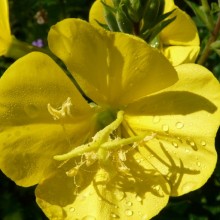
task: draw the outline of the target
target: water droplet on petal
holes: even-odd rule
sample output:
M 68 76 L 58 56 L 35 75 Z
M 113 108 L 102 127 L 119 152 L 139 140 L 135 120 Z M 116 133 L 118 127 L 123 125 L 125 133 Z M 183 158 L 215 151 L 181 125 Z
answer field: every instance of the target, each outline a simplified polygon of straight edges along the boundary
M 201 165 L 201 163 L 199 161 L 195 164 L 198 164 L 196 165 L 200 167 Z
M 160 119 L 160 117 L 158 116 L 154 116 L 153 119 L 153 123 L 156 123 L 154 124 L 159 123 Z
M 173 151 L 172 153 L 176 155 L 177 153 L 177 151 Z
M 197 151 L 198 149 L 195 142 L 193 141 L 188 141 L 188 143 L 192 148 L 193 150 Z
M 190 150 L 186 148 L 185 147 L 185 152 L 188 153 L 190 152 Z
M 125 214 L 128 216 L 132 216 L 133 215 L 133 211 L 129 209 L 127 209 L 126 211 L 125 209 Z
M 195 147 L 195 142 L 194 141 L 190 141 L 189 144 L 193 147 Z
M 162 129 L 164 132 L 168 132 L 169 130 L 169 126 L 165 124 L 162 125 Z
M 193 182 L 188 182 L 184 184 L 181 189 L 181 193 L 184 193 L 182 194 L 187 193 L 191 191 L 195 188 L 196 184 Z
M 128 201 L 126 203 L 127 206 L 132 206 L 132 202 Z
M 181 138 L 179 137 L 177 137 L 178 141 L 182 143 L 183 142 Z
M 135 161 L 139 164 L 142 162 L 140 161 L 142 160 L 138 159 Z
M 142 198 L 139 196 L 137 196 L 136 199 L 139 203 L 140 202 L 142 201 Z
M 201 145 L 204 146 L 206 146 L 206 142 L 205 141 L 201 141 Z
M 175 126 L 176 126 L 177 129 L 180 129 L 184 127 L 184 124 L 181 122 L 177 122 Z
M 24 109 L 25 113 L 27 114 L 29 118 L 36 118 L 38 116 L 39 112 L 38 107 L 32 104 L 29 104 L 25 106 Z
M 150 159 L 154 157 L 153 153 L 152 155 L 151 153 L 148 157 L 148 159 Z
M 120 201 L 125 197 L 125 193 L 124 192 L 119 190 L 115 190 L 114 194 L 117 200 Z
M 97 219 L 93 216 L 90 215 L 83 217 L 82 220 L 95 220 Z
M 109 215 L 113 218 L 118 218 L 118 215 L 114 214 L 116 213 L 112 213 Z
M 178 146 L 179 145 L 175 142 L 172 142 L 172 144 L 176 149 Z
M 70 207 L 69 211 L 72 212 L 76 211 L 75 210 L 75 208 L 74 207 Z
M 147 214 L 143 215 L 141 220 L 148 220 L 149 218 Z

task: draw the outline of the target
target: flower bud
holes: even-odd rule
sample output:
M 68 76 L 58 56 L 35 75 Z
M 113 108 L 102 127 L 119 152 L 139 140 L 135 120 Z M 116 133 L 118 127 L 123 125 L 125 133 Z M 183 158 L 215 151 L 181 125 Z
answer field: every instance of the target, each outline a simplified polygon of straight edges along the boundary
M 120 5 L 118 9 L 117 10 L 116 14 L 116 18 L 118 25 L 119 28 L 121 32 L 128 33 L 133 33 L 133 26 L 132 22 L 127 15 L 125 11 L 123 6 L 125 5 Z
M 103 6 L 104 10 L 104 14 L 105 20 L 109 29 L 109 30 L 117 32 L 118 31 L 120 31 L 115 17 L 115 9 L 109 6 L 102 1 Z
M 164 0 L 148 0 L 147 5 L 146 5 L 143 17 L 142 29 L 148 29 L 153 27 L 157 21 L 158 17 L 159 17 L 163 14 L 164 6 Z
M 142 1 L 144 0 L 127 0 L 128 3 L 127 8 L 128 14 L 132 21 L 137 22 L 139 22 L 141 20 L 143 12 L 143 6 Z M 146 2 L 145 0 L 144 2 Z

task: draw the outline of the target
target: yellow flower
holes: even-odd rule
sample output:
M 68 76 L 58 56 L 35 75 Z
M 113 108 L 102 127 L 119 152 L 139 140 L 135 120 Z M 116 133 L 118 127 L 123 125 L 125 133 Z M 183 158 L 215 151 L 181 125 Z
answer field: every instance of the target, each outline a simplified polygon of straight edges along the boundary
M 0 38 L 0 56 L 7 54 L 7 52 L 10 46 L 12 39 L 10 27 L 9 22 L 9 16 L 8 1 L 6 0 L 1 0 L 0 3 Z
M 200 49 L 199 45 L 200 43 L 198 34 L 197 29 L 195 25 L 190 16 L 180 9 L 175 5 L 173 0 L 165 0 L 165 6 L 164 13 L 171 11 L 175 9 L 175 11 L 171 14 L 169 18 L 176 16 L 175 20 L 165 28 L 162 31 L 159 35 L 160 42 L 161 46 L 161 50 L 174 66 L 184 63 L 188 63 L 195 62 Z M 93 4 L 90 10 L 89 19 L 91 24 L 98 28 L 102 27 L 96 22 L 105 23 L 104 13 L 102 4 L 100 0 L 96 0 Z M 107 4 L 111 5 L 113 4 L 111 0 L 106 0 Z
M 89 103 L 80 94 L 73 83 L 53 60 L 43 53 L 33 52 L 16 61 L 5 73 L 0 80 L 0 166 L 3 172 L 19 185 L 28 186 L 37 184 L 36 195 L 38 204 L 49 218 L 66 220 L 79 219 L 149 219 L 156 215 L 167 203 L 170 196 L 179 196 L 201 187 L 211 175 L 216 163 L 216 152 L 214 146 L 214 140 L 220 119 L 220 85 L 208 70 L 196 64 L 183 64 L 175 68 L 156 49 L 152 48 L 139 38 L 121 33 L 114 33 L 96 29 L 90 24 L 79 19 L 65 19 L 51 28 L 48 38 L 50 49 L 64 62 L 81 89 Z

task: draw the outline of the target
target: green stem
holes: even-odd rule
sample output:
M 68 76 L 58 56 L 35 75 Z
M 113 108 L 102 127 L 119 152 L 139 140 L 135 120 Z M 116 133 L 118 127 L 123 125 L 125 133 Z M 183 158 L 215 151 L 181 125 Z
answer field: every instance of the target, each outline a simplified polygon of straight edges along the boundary
M 210 7 L 207 0 L 201 0 L 202 6 L 202 8 L 205 13 L 205 23 L 207 26 L 209 30 L 213 30 L 214 26 L 213 18 L 212 18 L 211 14 Z
M 213 31 L 210 36 L 206 45 L 200 57 L 197 62 L 198 64 L 203 65 L 207 59 L 210 54 L 211 50 L 211 49 L 210 45 L 214 42 L 215 42 L 218 36 L 220 29 L 220 14 L 219 14 L 216 24 Z

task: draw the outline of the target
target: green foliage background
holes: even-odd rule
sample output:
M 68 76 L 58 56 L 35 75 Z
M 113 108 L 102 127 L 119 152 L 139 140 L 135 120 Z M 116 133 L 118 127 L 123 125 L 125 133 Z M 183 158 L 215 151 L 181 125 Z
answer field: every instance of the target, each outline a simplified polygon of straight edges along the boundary
M 46 48 L 47 34 L 50 26 L 63 19 L 69 17 L 88 19 L 88 12 L 93 0 L 9 0 L 10 14 L 10 18 L 12 33 L 19 39 L 31 43 L 39 38 L 43 40 Z M 157 216 L 152 219 L 155 220 L 220 220 L 220 163 L 218 162 L 215 172 L 213 174 L 206 184 L 201 189 L 183 196 L 175 198 L 171 198 L 167 207 Z M 0 219 L 5 220 L 42 220 L 47 219 L 35 202 L 34 189 L 36 187 L 22 188 L 17 186 L 3 174 L 0 172 Z M 181 8 L 191 15 L 195 21 L 199 31 L 203 48 L 210 34 L 207 29 L 194 15 L 192 11 L 183 0 L 176 0 L 175 3 Z M 220 60 L 218 55 L 213 51 L 204 65 L 211 70 L 218 80 L 220 80 Z M 12 59 L 0 57 L 0 76 L 13 61 Z M 35 14 L 40 11 L 45 20 L 45 24 L 39 24 L 38 25 Z M 218 132 L 216 139 L 216 148 L 220 156 L 220 132 Z M 210 5 L 213 2 L 218 2 L 217 1 L 209 1 Z M 200 1 L 192 1 L 199 4 L 200 4 Z

